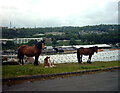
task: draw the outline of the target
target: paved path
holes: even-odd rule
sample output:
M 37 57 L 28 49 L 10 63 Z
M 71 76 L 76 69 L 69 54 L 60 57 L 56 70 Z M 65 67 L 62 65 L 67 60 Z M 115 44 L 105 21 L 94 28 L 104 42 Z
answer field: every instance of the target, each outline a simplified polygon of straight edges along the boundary
M 12 85 L 14 86 L 9 87 L 5 85 L 1 88 L 3 88 L 3 91 L 118 91 L 118 78 L 120 79 L 120 77 L 118 77 L 118 72 L 119 71 L 115 70 L 113 71 L 105 72 L 101 72 L 93 74 L 84 75 L 69 77 L 64 78 L 60 78 L 45 80 L 30 82 L 26 82 L 22 84 L 16 85 Z

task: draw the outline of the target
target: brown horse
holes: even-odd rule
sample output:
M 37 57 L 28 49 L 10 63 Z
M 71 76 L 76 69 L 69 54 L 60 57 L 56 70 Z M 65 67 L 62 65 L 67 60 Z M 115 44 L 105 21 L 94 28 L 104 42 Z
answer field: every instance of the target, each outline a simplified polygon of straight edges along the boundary
M 28 56 L 28 57 L 32 57 L 35 56 L 35 62 L 34 62 L 34 65 L 38 65 L 38 58 L 39 58 L 39 56 L 41 53 L 43 48 L 44 49 L 45 41 L 43 40 L 41 42 L 38 42 L 36 45 L 33 45 L 33 46 L 27 46 L 27 45 L 23 45 L 18 48 L 18 58 L 19 58 L 20 63 L 22 63 L 22 65 L 24 65 L 23 58 L 24 58 L 24 55 Z M 22 61 L 22 62 L 21 61 Z
M 94 47 L 86 48 L 80 47 L 82 48 L 77 49 L 77 55 L 78 63 L 81 63 L 82 61 L 82 56 L 85 55 L 89 55 L 89 57 L 87 63 L 91 63 L 91 58 L 95 51 L 97 54 L 98 50 L 97 52 L 98 48 L 97 46 Z

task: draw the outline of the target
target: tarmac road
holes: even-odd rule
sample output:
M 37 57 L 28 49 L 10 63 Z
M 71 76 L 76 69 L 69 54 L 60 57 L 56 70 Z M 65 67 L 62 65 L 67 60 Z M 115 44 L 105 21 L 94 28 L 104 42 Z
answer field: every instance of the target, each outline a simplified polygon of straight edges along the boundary
M 118 71 L 119 70 L 112 70 L 114 71 L 101 72 L 93 74 L 91 74 L 76 76 L 70 77 L 60 78 L 45 80 L 36 81 L 32 82 L 26 82 L 22 84 L 17 85 L 13 85 L 10 87 L 6 85 L 2 86 L 3 91 L 117 91 L 119 90 L 118 85 L 118 78 L 120 79 L 120 77 L 118 77 Z

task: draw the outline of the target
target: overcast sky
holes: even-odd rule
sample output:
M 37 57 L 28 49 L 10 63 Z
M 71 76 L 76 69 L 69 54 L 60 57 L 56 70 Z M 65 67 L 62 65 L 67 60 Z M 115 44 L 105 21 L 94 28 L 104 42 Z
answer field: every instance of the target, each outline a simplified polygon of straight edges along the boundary
M 72 26 L 82 26 L 89 25 L 108 24 L 117 24 L 118 22 L 118 1 L 120 0 L 4 0 L 0 1 L 0 26 L 6 26 L 10 27 L 10 20 L 12 24 L 12 27 L 49 27 Z

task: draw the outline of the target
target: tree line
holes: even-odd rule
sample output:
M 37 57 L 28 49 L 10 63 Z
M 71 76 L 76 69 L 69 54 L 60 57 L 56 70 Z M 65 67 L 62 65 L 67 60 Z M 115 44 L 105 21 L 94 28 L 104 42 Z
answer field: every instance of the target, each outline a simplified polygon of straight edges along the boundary
M 72 45 L 89 44 L 100 44 L 104 43 L 109 44 L 114 44 L 119 43 L 120 39 L 119 34 L 120 36 L 120 31 L 118 29 L 118 25 L 105 25 L 101 24 L 101 25 L 90 26 L 78 27 L 74 27 L 70 26 L 66 27 L 54 27 L 38 28 L 28 28 L 12 29 L 2 29 L 2 38 L 18 38 L 18 37 L 22 38 L 25 37 L 23 38 L 32 37 L 42 37 L 51 38 L 52 40 L 52 42 L 46 42 L 46 45 L 53 45 L 51 46 L 56 45 L 56 46 L 59 45 Z M 50 34 L 41 36 L 34 36 L 34 34 L 45 34 L 47 32 L 63 32 L 66 34 L 62 35 L 54 35 Z M 92 31 L 93 32 L 100 32 L 98 33 L 88 33 Z M 84 30 L 85 34 L 81 34 Z M 57 42 L 58 40 L 62 40 L 60 41 L 62 42 Z M 100 34 L 100 33 L 104 32 L 106 33 Z M 69 40 L 67 41 L 62 41 L 63 40 Z

